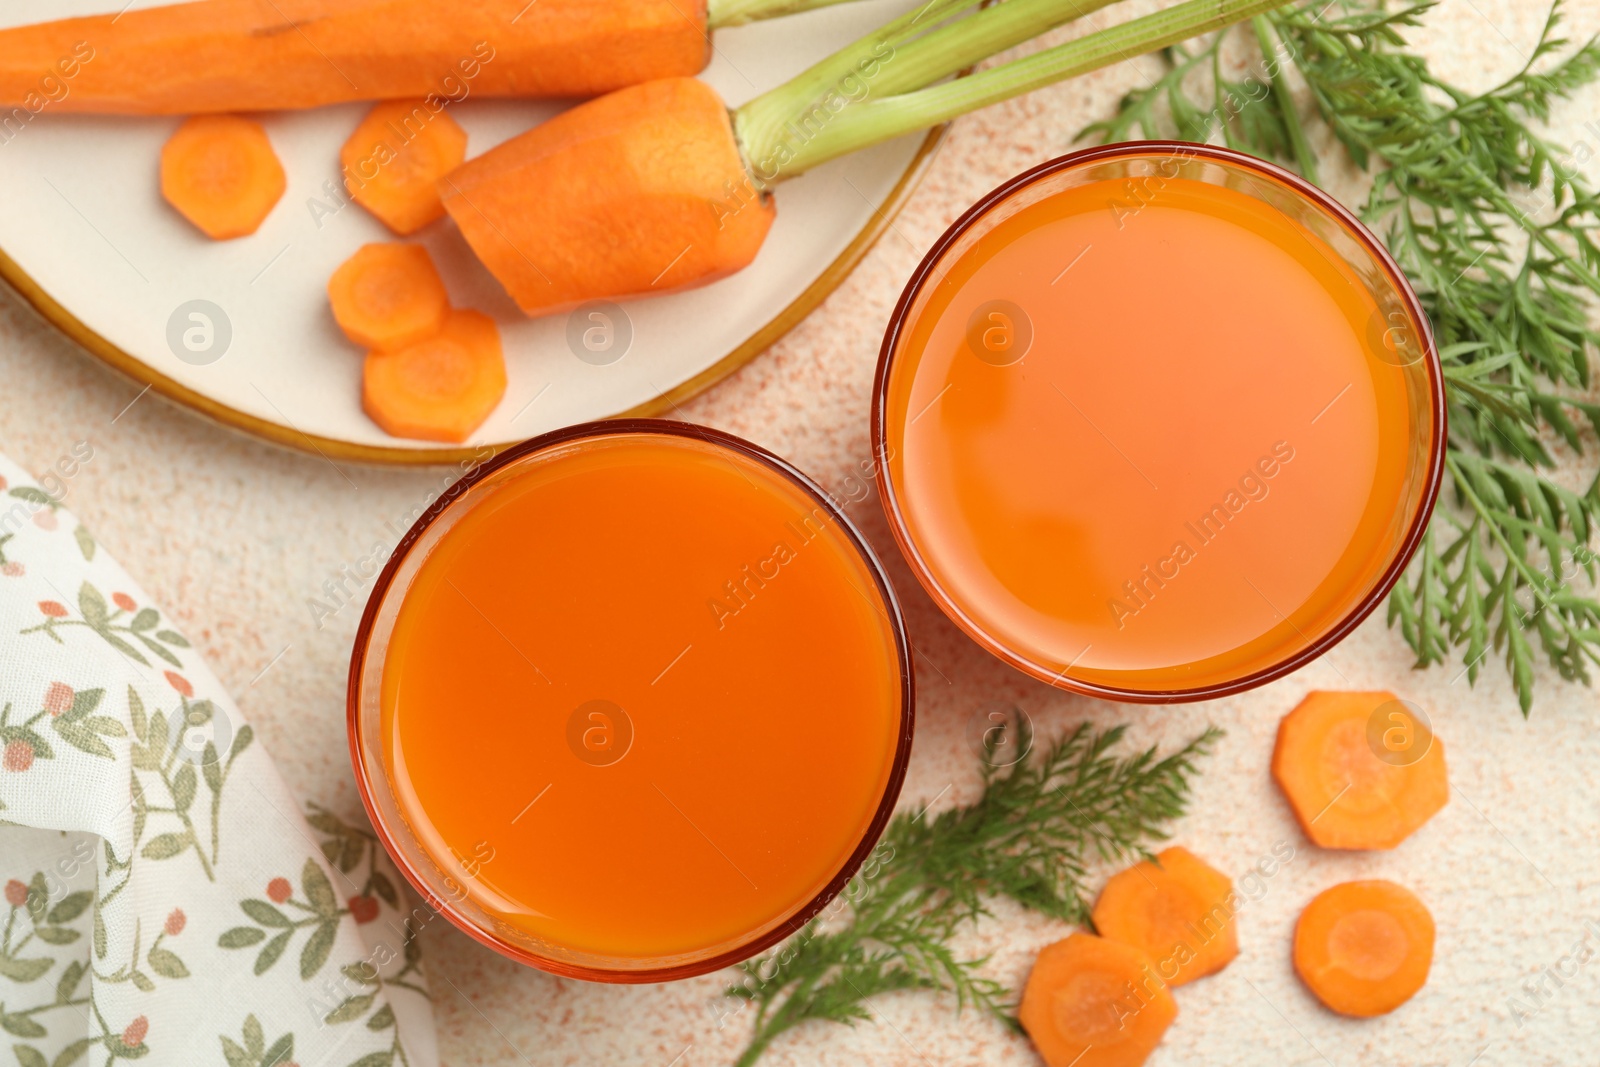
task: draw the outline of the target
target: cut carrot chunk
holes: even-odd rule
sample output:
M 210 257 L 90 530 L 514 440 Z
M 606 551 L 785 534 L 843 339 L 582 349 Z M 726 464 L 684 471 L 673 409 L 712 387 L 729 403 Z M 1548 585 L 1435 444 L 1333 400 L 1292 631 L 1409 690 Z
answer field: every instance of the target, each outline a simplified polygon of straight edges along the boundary
M 1076 933 L 1041 950 L 1023 994 L 1018 1017 L 1048 1067 L 1132 1067 L 1144 1063 L 1176 1016 L 1177 1007 L 1168 988 L 1156 974 L 1151 959 L 1137 947 L 1084 933 Z
M 206 235 L 218 241 L 253 234 L 280 199 L 286 187 L 285 173 L 261 124 L 238 116 L 212 115 L 187 119 L 166 142 L 161 152 L 161 189 L 166 200 Z
M 327 287 L 334 317 L 350 341 L 366 349 L 393 350 L 422 341 L 441 331 L 450 310 L 447 292 L 427 251 L 417 244 L 375 243 L 363 247 L 335 271 Z
M 1158 863 L 1140 862 L 1110 878 L 1093 908 L 1093 922 L 1101 936 L 1140 948 L 1152 959 L 1161 978 L 1174 988 L 1222 969 L 1238 955 L 1237 931 L 1233 920 L 1236 903 L 1231 880 L 1182 847 L 1173 846 L 1157 854 Z
M 371 352 L 366 357 L 363 376 L 363 406 L 368 415 L 389 434 L 399 437 L 461 443 L 487 418 L 504 394 L 507 378 L 498 330 L 491 318 L 476 311 L 458 310 L 451 312 L 441 331 L 428 339 L 392 352 Z
M 1271 769 L 1308 838 L 1321 847 L 1343 849 L 1392 849 L 1431 818 L 1448 800 L 1449 790 L 1442 741 L 1390 692 L 1319 691 L 1310 693 L 1280 724 Z
M 741 269 L 753 260 L 776 214 L 770 198 L 755 194 L 734 138 L 726 106 L 713 90 L 694 78 L 653 81 L 584 103 L 462 165 L 439 184 L 445 205 L 476 254 L 528 315 L 565 311 L 586 301 L 665 293 L 707 283 Z
M 1344 882 L 1321 893 L 1305 908 L 1296 926 L 1293 955 L 1297 972 L 1314 994 L 1330 1009 L 1349 1016 L 1367 1017 L 1389 1013 L 1411 998 L 1426 982 L 1431 966 L 1435 936 L 1434 919 L 1420 899 L 1407 888 L 1386 880 Z
M 428 100 L 384 102 L 374 106 L 340 150 L 345 181 L 354 200 L 399 235 L 409 235 L 443 216 L 445 212 L 435 184 L 464 161 L 468 136 L 444 109 L 446 101 L 434 96 Z

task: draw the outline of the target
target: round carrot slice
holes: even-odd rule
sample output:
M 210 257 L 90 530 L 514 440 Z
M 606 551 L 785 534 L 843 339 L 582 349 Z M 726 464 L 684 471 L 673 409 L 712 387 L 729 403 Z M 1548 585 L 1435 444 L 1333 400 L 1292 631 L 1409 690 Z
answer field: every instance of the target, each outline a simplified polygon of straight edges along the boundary
M 464 161 L 468 135 L 443 108 L 442 98 L 432 96 L 429 101 L 390 101 L 375 105 L 340 150 L 345 179 L 353 199 L 397 234 L 409 235 L 443 216 L 445 210 L 436 187 L 437 181 Z
M 1159 853 L 1155 864 L 1145 860 L 1109 878 L 1091 913 L 1094 924 L 1101 936 L 1140 948 L 1153 960 L 1160 977 L 1174 987 L 1219 971 L 1239 954 L 1235 922 L 1232 880 L 1182 847 L 1172 846 Z
M 364 246 L 336 270 L 329 281 L 328 292 L 334 317 L 349 339 L 364 348 L 386 350 L 404 347 L 428 338 L 441 329 L 450 310 L 448 295 L 427 250 L 417 244 L 375 243 Z
M 1392 849 L 1429 819 L 1448 801 L 1449 790 L 1443 745 L 1416 711 L 1389 692 L 1312 692 L 1280 723 L 1271 769 L 1308 838 L 1321 847 L 1340 849 Z
M 1155 972 L 1150 957 L 1136 947 L 1082 932 L 1043 948 L 1025 986 L 1018 1017 L 1048 1067 L 1134 1067 L 1145 1062 L 1178 1013 L 1170 991 Z
M 253 234 L 281 197 L 286 187 L 285 173 L 260 122 L 230 115 L 195 116 L 183 122 L 163 146 L 160 165 L 162 194 L 170 204 L 210 238 L 222 240 Z
M 507 379 L 498 330 L 490 317 L 475 311 L 452 310 L 441 330 L 429 338 L 393 352 L 370 352 L 363 367 L 363 406 L 368 416 L 393 436 L 461 443 L 484 421 L 503 396 Z
M 1422 901 L 1407 888 L 1386 880 L 1344 882 L 1321 893 L 1304 910 L 1296 926 L 1293 955 L 1297 972 L 1314 994 L 1332 1010 L 1349 1016 L 1368 1017 L 1392 1012 L 1424 986 L 1431 966 L 1435 936 L 1434 920 Z

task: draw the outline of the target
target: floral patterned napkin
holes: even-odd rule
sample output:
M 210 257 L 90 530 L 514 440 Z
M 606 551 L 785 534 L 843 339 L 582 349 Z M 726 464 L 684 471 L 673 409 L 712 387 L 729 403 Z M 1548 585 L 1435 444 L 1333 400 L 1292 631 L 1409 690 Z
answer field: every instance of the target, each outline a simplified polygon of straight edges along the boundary
M 436 1067 L 435 1035 L 417 935 L 433 913 L 411 907 L 386 856 L 366 826 L 349 825 L 314 804 L 302 813 L 236 707 L 187 641 L 73 517 L 19 468 L 0 456 L 0 960 L 0 1035 L 21 1067 L 101 1066 L 144 1058 L 154 1065 L 222 1064 L 245 1067 Z

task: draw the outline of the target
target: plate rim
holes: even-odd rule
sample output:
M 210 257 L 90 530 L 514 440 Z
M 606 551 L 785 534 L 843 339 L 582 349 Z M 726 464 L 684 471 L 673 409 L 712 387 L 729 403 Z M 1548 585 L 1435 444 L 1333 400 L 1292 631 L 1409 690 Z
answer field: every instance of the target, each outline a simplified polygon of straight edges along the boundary
M 231 407 L 173 379 L 110 341 L 70 312 L 0 246 L 0 278 L 38 314 L 101 363 L 179 406 L 236 432 L 289 450 L 357 463 L 397 467 L 431 467 L 480 462 L 520 442 L 522 438 L 458 448 L 418 448 L 362 444 L 305 432 Z M 882 204 L 871 206 L 873 213 L 848 243 L 792 301 L 715 363 L 648 400 L 601 419 L 653 417 L 678 406 L 742 368 L 796 326 L 844 281 L 891 225 L 916 188 L 949 129 L 948 123 L 929 129 Z

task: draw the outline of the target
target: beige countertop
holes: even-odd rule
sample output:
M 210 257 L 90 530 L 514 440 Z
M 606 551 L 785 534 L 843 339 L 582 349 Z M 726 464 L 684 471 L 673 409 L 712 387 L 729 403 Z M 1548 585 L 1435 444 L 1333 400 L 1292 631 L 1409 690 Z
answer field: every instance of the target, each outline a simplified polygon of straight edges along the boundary
M 973 710 L 996 699 L 1019 703 L 1047 733 L 1081 720 L 1129 723 L 1134 743 L 1178 743 L 1213 722 L 1228 732 L 1200 779 L 1191 814 L 1176 827 L 1178 840 L 1236 875 L 1286 841 L 1296 853 L 1240 916 L 1241 957 L 1223 973 L 1179 991 L 1180 1016 L 1152 1064 L 1572 1065 L 1594 1063 L 1600 962 L 1591 962 L 1538 1002 L 1522 988 L 1566 956 L 1592 923 L 1591 944 L 1600 947 L 1600 696 L 1540 670 L 1537 708 L 1525 722 L 1498 663 L 1471 688 L 1454 667 L 1413 673 L 1408 649 L 1377 615 L 1319 662 L 1276 684 L 1226 700 L 1166 709 L 1121 706 L 1072 696 L 1030 681 L 977 649 L 935 609 L 900 562 L 874 497 L 852 508 L 903 595 L 918 661 L 918 732 L 902 804 L 963 802 L 977 795 L 976 763 L 963 738 Z M 357 563 L 447 475 L 343 466 L 250 441 L 147 395 L 125 411 L 139 388 L 99 366 L 7 293 L 0 297 L 0 450 L 41 473 L 79 440 L 91 441 L 95 455 L 69 483 L 66 502 L 182 625 L 234 693 L 292 789 L 350 816 L 359 812 L 344 736 L 344 679 L 359 602 L 317 625 L 307 603 L 342 566 Z M 968 203 L 1015 172 L 1070 149 L 1072 136 L 1152 68 L 1136 62 L 957 121 L 917 193 L 873 252 L 826 303 L 746 369 L 684 407 L 683 416 L 745 436 L 789 458 L 826 485 L 840 486 L 850 464 L 868 457 L 867 404 L 880 334 L 904 280 L 928 246 Z M 737 1015 L 718 1028 L 725 975 L 660 986 L 605 988 L 523 970 L 438 923 L 426 938 L 443 1053 L 451 1067 L 594 1064 L 695 1067 L 730 1063 L 748 1032 Z M 1444 811 L 1394 853 L 1334 855 L 1308 848 L 1266 771 L 1277 720 L 1310 688 L 1388 688 L 1426 707 L 1447 746 L 1454 794 Z M 1331 883 L 1361 876 L 1388 876 L 1412 886 L 1432 907 L 1440 933 L 1428 986 L 1395 1015 L 1363 1023 L 1324 1012 L 1294 978 L 1287 954 L 1293 923 L 1304 902 Z M 766 1064 L 1037 1064 L 1027 1043 L 941 997 L 907 993 L 873 1001 L 874 1020 L 851 1029 L 816 1023 L 778 1041 Z M 1420 37 L 1442 73 L 1470 86 L 1484 86 L 1517 68 L 1537 35 L 1544 5 L 1513 0 L 1445 0 Z M 1065 933 L 1058 925 L 1004 908 L 973 931 L 963 947 L 991 957 L 987 973 L 1018 984 L 1038 947 Z M 1590 91 L 1556 115 L 1557 138 L 1591 145 L 1585 175 L 1600 183 L 1600 92 Z M 1600 30 L 1600 3 L 1570 4 L 1574 38 Z M 1594 452 L 1563 472 L 1575 485 L 1593 474 Z M 1332 189 L 1349 196 L 1351 175 L 1333 171 Z M 1518 1025 L 1509 998 L 1537 1011 Z

